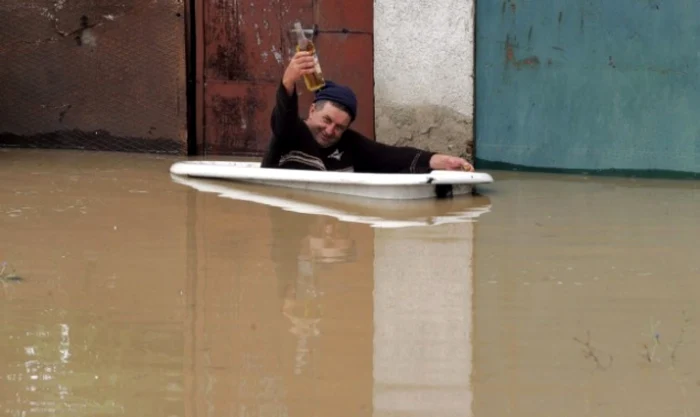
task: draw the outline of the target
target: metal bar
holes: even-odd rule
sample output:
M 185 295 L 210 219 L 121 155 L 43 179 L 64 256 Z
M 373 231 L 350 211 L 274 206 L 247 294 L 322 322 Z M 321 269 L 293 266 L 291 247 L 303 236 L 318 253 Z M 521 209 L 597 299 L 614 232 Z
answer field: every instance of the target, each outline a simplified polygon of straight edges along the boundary
M 304 34 L 310 37 L 314 37 L 321 33 L 328 34 L 364 34 L 373 35 L 373 32 L 350 30 L 345 28 L 339 29 L 324 30 L 320 30 L 316 24 L 313 29 L 303 29 Z M 295 32 L 295 30 L 291 28 L 290 32 Z
M 204 33 L 204 24 L 206 17 L 205 15 L 204 0 L 192 0 L 194 3 L 195 38 L 196 42 L 195 54 L 196 58 L 195 69 L 195 86 L 193 87 L 195 91 L 195 112 L 196 118 L 195 122 L 196 130 L 196 154 L 203 155 L 205 150 L 205 123 L 204 100 L 204 48 L 205 44 Z
M 334 30 L 318 30 L 317 33 L 328 34 L 354 34 L 369 35 L 373 35 L 373 33 L 372 32 L 362 31 L 358 31 L 350 30 L 343 28 L 344 29 Z
M 187 155 L 195 155 L 197 152 L 197 119 L 200 114 L 197 110 L 197 96 L 196 92 L 197 88 L 196 80 L 197 68 L 197 62 L 196 55 L 197 51 L 196 24 L 196 0 L 188 0 L 185 4 L 185 34 L 186 50 L 185 54 L 186 58 L 186 98 L 187 150 Z

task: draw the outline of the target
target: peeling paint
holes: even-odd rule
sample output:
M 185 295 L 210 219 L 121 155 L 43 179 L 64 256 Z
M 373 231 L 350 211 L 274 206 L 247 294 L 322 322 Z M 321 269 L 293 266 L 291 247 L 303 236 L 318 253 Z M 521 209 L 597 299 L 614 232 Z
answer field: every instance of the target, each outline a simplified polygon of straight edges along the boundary
M 271 51 L 273 54 L 276 60 L 279 64 L 283 64 L 283 58 L 282 54 L 278 51 L 277 50 L 275 46 L 273 44 Z
M 42 16 L 50 20 L 56 20 L 55 11 L 52 11 L 47 8 L 44 7 L 39 9 L 40 11 L 41 16 Z
M 83 30 L 80 36 L 80 40 L 79 45 L 82 46 L 89 46 L 93 47 L 97 46 L 97 37 L 96 37 L 91 29 L 85 29 L 87 30 Z
M 254 25 L 255 30 L 256 38 L 257 45 L 259 46 L 262 44 L 262 40 L 260 36 L 259 29 L 259 25 L 257 24 Z

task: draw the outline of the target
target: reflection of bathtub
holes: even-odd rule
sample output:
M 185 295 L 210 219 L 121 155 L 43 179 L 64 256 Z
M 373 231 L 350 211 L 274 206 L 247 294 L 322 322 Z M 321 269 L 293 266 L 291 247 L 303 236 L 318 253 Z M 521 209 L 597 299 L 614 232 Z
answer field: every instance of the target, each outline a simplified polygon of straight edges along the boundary
M 375 199 L 355 198 L 349 199 L 343 195 L 320 193 L 312 193 L 288 189 L 278 189 L 257 185 L 229 182 L 220 180 L 198 179 L 171 175 L 172 180 L 177 183 L 189 186 L 203 192 L 217 193 L 222 197 L 262 204 L 297 213 L 323 215 L 330 216 L 342 221 L 367 224 L 377 228 L 390 228 L 411 227 L 470 222 L 481 215 L 490 211 L 490 199 L 482 196 L 468 196 L 442 200 L 425 200 L 395 201 Z

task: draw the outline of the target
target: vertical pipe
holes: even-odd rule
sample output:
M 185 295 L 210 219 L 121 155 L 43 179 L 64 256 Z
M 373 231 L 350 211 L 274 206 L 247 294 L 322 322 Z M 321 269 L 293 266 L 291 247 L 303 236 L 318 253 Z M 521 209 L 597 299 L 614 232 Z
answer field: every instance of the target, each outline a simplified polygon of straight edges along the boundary
M 186 21 L 185 25 L 186 59 L 186 84 L 187 130 L 187 155 L 197 155 L 197 126 L 198 118 L 202 114 L 198 111 L 197 100 L 197 81 L 196 77 L 198 72 L 196 55 L 199 48 L 197 48 L 197 20 L 200 16 L 197 12 L 197 0 L 188 0 L 185 4 L 185 17 Z
M 473 84 L 472 93 L 473 97 L 472 106 L 472 138 L 473 142 L 472 147 L 472 160 L 471 162 L 475 170 L 479 169 L 477 156 L 478 138 L 477 136 L 478 132 L 477 125 L 478 121 L 477 117 L 478 107 L 478 61 L 477 50 L 478 28 L 478 0 L 474 0 L 473 11 L 473 46 L 472 44 L 473 64 L 472 76 Z

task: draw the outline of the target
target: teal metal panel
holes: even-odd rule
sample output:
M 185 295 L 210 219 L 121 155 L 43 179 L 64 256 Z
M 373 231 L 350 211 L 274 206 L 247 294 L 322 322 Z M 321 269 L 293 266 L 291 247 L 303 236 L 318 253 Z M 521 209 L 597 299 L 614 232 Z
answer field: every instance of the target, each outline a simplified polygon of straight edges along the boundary
M 477 167 L 511 166 L 547 170 L 624 170 L 659 173 L 671 171 L 700 174 L 700 0 L 506 0 L 502 1 L 477 1 L 476 64 L 476 145 Z

